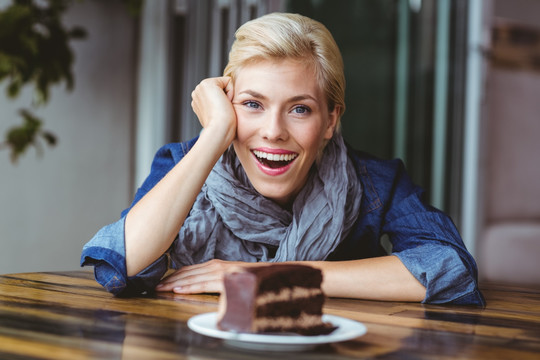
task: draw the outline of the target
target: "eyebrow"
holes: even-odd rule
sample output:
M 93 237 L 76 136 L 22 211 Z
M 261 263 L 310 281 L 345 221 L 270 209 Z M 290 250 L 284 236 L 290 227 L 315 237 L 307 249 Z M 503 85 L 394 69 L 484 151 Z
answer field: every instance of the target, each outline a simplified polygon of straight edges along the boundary
M 317 100 L 312 96 L 308 94 L 302 94 L 291 97 L 287 100 L 290 102 L 295 102 L 305 100 L 311 100 L 317 102 Z M 256 91 L 248 89 L 240 92 L 239 95 L 243 94 L 247 94 L 254 97 L 258 99 L 265 100 L 267 99 L 267 97 L 260 93 Z

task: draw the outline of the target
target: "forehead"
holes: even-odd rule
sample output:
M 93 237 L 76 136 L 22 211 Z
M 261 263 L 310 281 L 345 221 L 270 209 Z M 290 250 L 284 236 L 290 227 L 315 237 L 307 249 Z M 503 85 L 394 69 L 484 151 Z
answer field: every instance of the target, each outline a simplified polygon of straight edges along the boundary
M 317 81 L 316 73 L 313 66 L 297 60 L 286 59 L 284 60 L 261 60 L 244 66 L 237 72 L 235 82 L 235 93 L 239 93 L 248 89 L 263 93 L 266 92 L 273 92 L 283 94 L 288 94 L 307 93 L 317 98 L 321 96 L 322 92 Z

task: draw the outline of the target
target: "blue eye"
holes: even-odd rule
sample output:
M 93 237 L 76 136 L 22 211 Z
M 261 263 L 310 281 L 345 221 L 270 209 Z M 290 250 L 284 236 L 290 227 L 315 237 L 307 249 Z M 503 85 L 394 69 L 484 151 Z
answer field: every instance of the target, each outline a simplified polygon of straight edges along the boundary
M 299 114 L 308 114 L 312 111 L 311 110 L 309 107 L 302 105 L 298 105 L 300 106 L 296 106 L 293 110 L 294 113 Z
M 246 101 L 242 104 L 245 106 L 251 109 L 259 109 L 261 108 L 260 104 L 254 101 Z

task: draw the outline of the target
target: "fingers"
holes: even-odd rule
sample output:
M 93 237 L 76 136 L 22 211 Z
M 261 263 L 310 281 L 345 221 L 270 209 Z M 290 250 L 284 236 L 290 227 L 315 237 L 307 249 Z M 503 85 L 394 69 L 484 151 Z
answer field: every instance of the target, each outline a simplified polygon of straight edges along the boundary
M 222 281 L 225 271 L 230 267 L 238 263 L 228 262 L 217 260 L 211 260 L 211 261 L 201 264 L 184 267 L 163 279 L 156 288 L 156 291 L 173 291 L 176 293 L 189 294 L 209 292 L 221 292 L 223 288 Z
M 207 127 L 212 120 L 218 116 L 226 120 L 226 117 L 235 116 L 232 105 L 233 93 L 234 95 L 232 80 L 228 77 L 218 77 L 205 79 L 199 83 L 191 95 L 192 97 L 192 107 L 203 127 Z
M 217 78 L 211 78 L 205 79 L 198 84 L 192 93 L 192 102 L 197 108 L 196 112 L 203 110 L 202 104 L 218 102 L 228 99 L 229 104 L 233 98 L 233 84 L 230 77 L 219 77 Z M 206 96 L 210 96 L 214 97 L 207 101 Z
M 237 119 L 235 110 L 232 103 L 234 95 L 234 88 L 233 83 L 230 77 L 220 77 L 216 78 L 211 78 L 203 80 L 195 89 L 192 93 L 192 107 L 201 125 L 208 134 L 224 149 L 228 148 L 236 136 Z
M 203 264 L 196 265 L 190 266 L 185 266 L 161 280 L 160 284 L 164 286 L 168 286 L 170 288 L 170 284 L 180 284 L 189 282 L 193 282 L 198 279 L 202 280 L 216 276 L 215 271 L 211 268 L 207 262 Z
M 165 283 L 161 283 L 156 287 L 156 291 L 170 291 L 181 294 L 217 293 L 222 293 L 222 278 L 218 276 L 198 276 L 194 277 L 171 280 Z
M 217 280 L 212 280 L 194 283 L 190 284 L 185 284 L 181 286 L 175 286 L 171 291 L 178 294 L 191 294 L 214 293 L 222 293 L 223 289 L 223 284 L 222 280 Z

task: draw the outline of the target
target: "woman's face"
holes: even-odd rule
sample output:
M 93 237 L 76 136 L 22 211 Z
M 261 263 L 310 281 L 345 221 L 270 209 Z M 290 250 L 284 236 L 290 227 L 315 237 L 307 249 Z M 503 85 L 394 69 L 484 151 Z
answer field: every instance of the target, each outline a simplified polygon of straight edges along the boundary
M 253 186 L 259 193 L 283 206 L 289 206 L 307 181 L 309 171 L 325 141 L 332 137 L 337 119 L 337 110 L 329 112 L 325 95 L 319 87 L 312 67 L 300 62 L 291 60 L 263 61 L 241 68 L 235 79 L 233 102 L 237 117 L 237 136 L 233 143 L 235 151 Z

